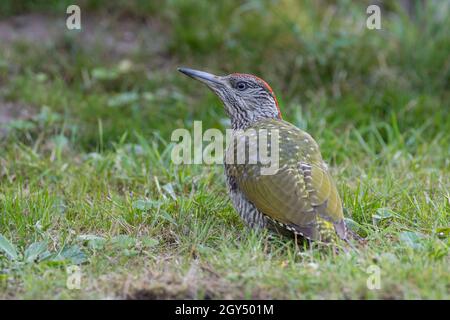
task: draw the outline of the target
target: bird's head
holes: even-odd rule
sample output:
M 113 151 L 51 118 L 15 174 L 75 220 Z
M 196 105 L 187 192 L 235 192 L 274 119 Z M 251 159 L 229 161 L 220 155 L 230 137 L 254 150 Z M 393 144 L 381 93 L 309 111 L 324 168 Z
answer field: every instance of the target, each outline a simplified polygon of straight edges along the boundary
M 268 118 L 276 118 L 281 119 L 281 113 L 275 95 L 269 85 L 263 80 L 253 75 L 247 74 L 235 73 L 224 76 L 217 76 L 206 72 L 185 68 L 178 68 L 179 71 L 207 85 L 213 92 L 217 94 L 222 101 L 229 116 L 230 116 L 233 129 L 239 129 L 244 128 L 256 121 Z

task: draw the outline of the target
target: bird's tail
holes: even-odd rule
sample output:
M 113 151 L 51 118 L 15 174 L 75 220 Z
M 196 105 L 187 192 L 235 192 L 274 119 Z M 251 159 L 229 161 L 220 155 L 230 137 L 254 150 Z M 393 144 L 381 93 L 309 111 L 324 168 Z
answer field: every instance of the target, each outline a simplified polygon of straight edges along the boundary
M 367 240 L 359 235 L 354 231 L 350 229 L 347 229 L 347 235 L 348 233 L 347 242 L 349 238 L 350 238 L 358 243 L 358 244 L 363 246 L 367 244 Z

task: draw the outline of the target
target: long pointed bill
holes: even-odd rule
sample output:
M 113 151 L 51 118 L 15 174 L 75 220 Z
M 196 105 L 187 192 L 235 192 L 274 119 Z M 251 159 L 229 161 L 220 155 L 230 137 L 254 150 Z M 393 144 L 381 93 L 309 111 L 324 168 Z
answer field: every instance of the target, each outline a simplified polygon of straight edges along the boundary
M 220 85 L 223 83 L 220 81 L 220 77 L 217 76 L 209 73 L 192 69 L 186 68 L 178 68 L 178 71 L 192 78 L 204 83 L 209 86 L 211 87 L 215 85 Z

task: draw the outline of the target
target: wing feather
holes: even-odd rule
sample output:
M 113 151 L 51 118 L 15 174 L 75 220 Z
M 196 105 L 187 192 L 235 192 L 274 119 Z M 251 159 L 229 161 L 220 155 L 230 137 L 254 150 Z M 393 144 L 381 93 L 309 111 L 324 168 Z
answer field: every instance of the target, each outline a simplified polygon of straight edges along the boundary
M 332 223 L 339 234 L 343 223 L 343 215 L 342 204 L 336 187 L 322 159 L 316 143 L 311 137 L 292 125 L 287 125 L 283 122 L 280 135 L 280 153 L 285 159 L 280 164 L 280 168 L 274 175 L 264 175 L 258 174 L 259 170 L 255 170 L 255 164 L 247 164 L 239 165 L 235 178 L 239 188 L 250 202 L 265 215 L 274 220 L 290 226 L 310 238 L 317 239 L 319 234 L 318 230 L 324 220 Z M 296 153 L 291 150 L 298 150 Z

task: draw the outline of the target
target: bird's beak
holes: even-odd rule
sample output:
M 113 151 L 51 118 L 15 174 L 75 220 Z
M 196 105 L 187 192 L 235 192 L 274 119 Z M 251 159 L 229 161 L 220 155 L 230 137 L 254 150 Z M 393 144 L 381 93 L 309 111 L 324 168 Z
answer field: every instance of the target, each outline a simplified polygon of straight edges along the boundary
M 178 68 L 178 71 L 192 78 L 204 83 L 208 86 L 212 88 L 223 84 L 219 76 L 214 75 L 206 72 L 195 70 L 187 68 Z

